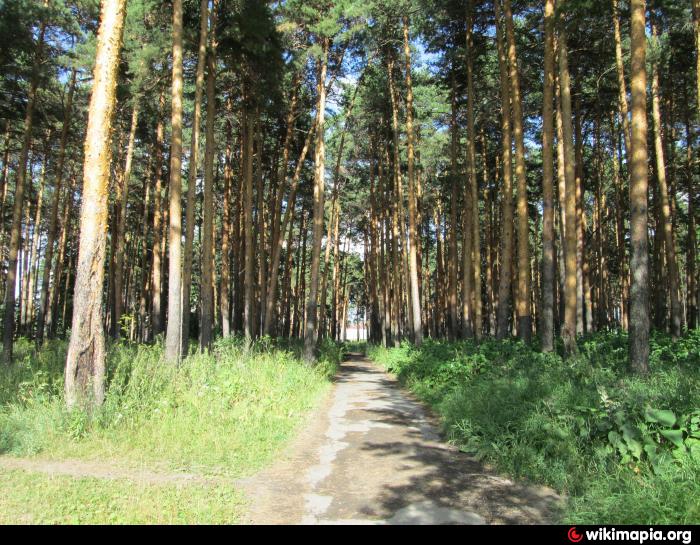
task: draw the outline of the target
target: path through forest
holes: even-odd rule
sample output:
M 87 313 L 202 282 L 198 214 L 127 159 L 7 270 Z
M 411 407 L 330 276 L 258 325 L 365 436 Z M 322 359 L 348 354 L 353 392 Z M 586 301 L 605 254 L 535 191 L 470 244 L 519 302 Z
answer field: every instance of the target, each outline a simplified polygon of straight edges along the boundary
M 122 467 L 113 463 L 94 461 L 0 457 L 0 469 L 25 471 L 79 478 L 124 479 L 147 484 L 209 485 L 234 484 L 245 492 L 251 506 L 241 522 L 257 524 L 423 524 L 546 523 L 554 521 L 561 500 L 551 489 L 514 483 L 486 469 L 483 465 L 441 440 L 436 421 L 423 406 L 398 386 L 397 381 L 363 356 L 352 353 L 341 366 L 332 389 L 322 404 L 309 415 L 306 426 L 272 466 L 250 477 L 231 481 L 227 478 Z
M 553 520 L 560 499 L 551 489 L 518 484 L 487 471 L 484 466 L 441 440 L 434 420 L 420 404 L 399 388 L 396 381 L 363 356 L 352 354 L 342 365 L 332 392 L 284 456 L 269 469 L 241 482 L 251 501 L 248 523 L 306 523 L 313 524 L 358 523 L 374 524 L 439 523 L 475 524 L 492 523 L 547 523 Z

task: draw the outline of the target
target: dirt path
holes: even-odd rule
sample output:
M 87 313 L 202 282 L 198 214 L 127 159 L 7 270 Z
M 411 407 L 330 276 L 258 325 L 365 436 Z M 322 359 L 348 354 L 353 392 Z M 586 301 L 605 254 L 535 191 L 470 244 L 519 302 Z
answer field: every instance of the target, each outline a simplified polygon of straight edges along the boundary
M 246 522 L 270 524 L 284 523 L 321 524 L 348 523 L 382 524 L 429 523 L 481 524 L 486 523 L 545 523 L 550 521 L 561 500 L 551 489 L 524 486 L 490 473 L 479 463 L 440 440 L 435 424 L 421 405 L 400 389 L 395 380 L 361 355 L 351 355 L 341 368 L 334 388 L 323 406 L 318 409 L 285 456 L 268 469 L 251 478 L 239 481 L 251 499 L 251 509 Z

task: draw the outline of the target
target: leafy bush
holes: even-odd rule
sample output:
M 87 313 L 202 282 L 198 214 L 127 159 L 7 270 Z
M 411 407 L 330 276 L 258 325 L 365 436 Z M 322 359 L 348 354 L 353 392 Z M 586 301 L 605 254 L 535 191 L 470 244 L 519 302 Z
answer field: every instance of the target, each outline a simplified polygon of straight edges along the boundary
M 571 498 L 565 519 L 580 523 L 664 523 L 700 521 L 700 482 L 697 477 L 700 461 L 700 332 L 696 331 L 675 342 L 665 335 L 654 333 L 651 343 L 651 375 L 642 377 L 629 374 L 627 367 L 627 335 L 608 331 L 579 339 L 579 357 L 565 360 L 559 354 L 544 354 L 519 341 L 447 342 L 427 341 L 418 349 L 405 344 L 398 348 L 369 347 L 370 356 L 398 376 L 401 381 L 434 407 L 442 417 L 448 437 L 462 449 L 512 475 L 551 485 Z

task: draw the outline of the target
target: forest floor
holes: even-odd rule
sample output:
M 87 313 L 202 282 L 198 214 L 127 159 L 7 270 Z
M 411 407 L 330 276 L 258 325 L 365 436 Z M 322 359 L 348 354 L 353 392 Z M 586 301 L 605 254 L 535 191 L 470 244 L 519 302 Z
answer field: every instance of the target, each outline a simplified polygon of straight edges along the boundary
M 261 471 L 245 478 L 174 471 L 149 465 L 140 468 L 95 460 L 0 456 L 0 488 L 9 487 L 13 493 L 0 502 L 6 514 L 13 513 L 15 522 L 97 522 L 110 522 L 110 513 L 116 510 L 120 516 L 112 522 L 152 522 L 203 521 L 222 522 L 232 515 L 240 522 L 259 524 L 323 524 L 344 523 L 377 524 L 444 523 L 452 524 L 514 523 L 545 523 L 555 521 L 562 506 L 561 498 L 550 488 L 516 483 L 500 476 L 440 439 L 437 421 L 422 404 L 400 388 L 396 379 L 359 354 L 351 354 L 340 367 L 332 388 L 323 401 L 309 413 L 301 430 L 277 459 Z M 88 500 L 94 505 L 89 516 L 65 517 L 66 512 L 79 513 L 70 506 Z M 25 513 L 21 510 L 41 489 L 42 505 Z
M 489 470 L 482 464 L 440 439 L 437 421 L 422 404 L 400 388 L 396 380 L 360 354 L 351 354 L 341 366 L 333 388 L 324 402 L 309 419 L 309 424 L 297 437 L 282 459 L 253 477 L 239 481 L 251 502 L 249 514 L 243 520 L 250 523 L 355 524 L 451 524 L 517 523 L 526 524 L 554 522 L 562 505 L 561 498 L 550 488 L 515 483 Z

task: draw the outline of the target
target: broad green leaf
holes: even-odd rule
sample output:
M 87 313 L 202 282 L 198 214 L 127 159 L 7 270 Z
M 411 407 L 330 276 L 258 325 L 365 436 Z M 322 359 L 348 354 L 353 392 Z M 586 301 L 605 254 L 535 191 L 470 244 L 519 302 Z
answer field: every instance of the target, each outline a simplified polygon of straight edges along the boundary
M 666 410 L 652 409 L 650 408 L 646 410 L 645 415 L 647 422 L 659 423 L 667 427 L 671 427 L 676 424 L 677 419 L 674 413 L 670 410 Z
M 684 448 L 683 437 L 683 432 L 680 430 L 664 429 L 659 431 L 664 437 L 670 441 L 678 448 Z

